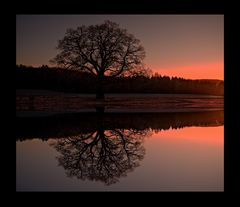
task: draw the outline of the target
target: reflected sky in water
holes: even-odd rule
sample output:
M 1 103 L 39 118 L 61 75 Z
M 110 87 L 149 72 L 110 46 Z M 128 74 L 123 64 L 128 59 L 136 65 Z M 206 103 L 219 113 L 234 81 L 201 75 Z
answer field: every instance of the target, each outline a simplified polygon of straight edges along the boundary
M 223 124 L 218 124 L 218 119 L 207 126 L 184 126 L 174 129 L 170 126 L 169 129 L 156 128 L 136 129 L 112 129 L 104 130 L 101 128 L 95 132 L 83 132 L 76 136 L 50 137 L 44 141 L 38 138 L 25 139 L 21 142 L 18 138 L 16 143 L 17 154 L 16 158 L 17 162 L 17 176 L 16 190 L 19 191 L 223 191 L 224 175 L 224 137 L 223 132 L 224 128 Z M 85 174 L 81 176 L 81 170 L 74 174 L 69 173 L 73 167 L 81 166 Z M 81 158 L 81 165 L 77 165 L 74 161 L 74 155 Z M 104 159 L 107 169 L 103 170 L 100 166 Z M 109 147 L 103 147 L 107 140 Z M 95 155 L 91 158 L 91 150 Z M 94 143 L 92 149 L 89 143 Z

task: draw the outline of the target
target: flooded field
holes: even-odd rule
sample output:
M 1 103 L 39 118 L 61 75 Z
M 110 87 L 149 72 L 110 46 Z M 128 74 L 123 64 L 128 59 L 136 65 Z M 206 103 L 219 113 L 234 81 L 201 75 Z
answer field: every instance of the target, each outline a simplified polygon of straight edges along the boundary
M 105 112 L 148 112 L 183 111 L 195 111 L 218 110 L 222 110 L 224 105 L 223 97 L 219 96 L 198 95 L 184 94 L 105 94 L 105 101 L 96 101 L 95 94 L 69 94 L 45 91 L 22 91 L 20 90 L 16 92 L 16 112 L 25 112 L 29 111 L 58 113 L 71 112 L 95 112 L 97 107 L 104 107 Z
M 17 90 L 16 95 L 16 118 L 17 122 L 16 135 L 16 168 L 16 191 L 23 191 L 224 191 L 224 102 L 223 97 L 199 95 L 180 94 L 106 94 L 104 101 L 96 101 L 94 94 L 67 94 L 48 91 L 33 91 Z M 99 107 L 105 109 L 105 113 L 95 113 Z

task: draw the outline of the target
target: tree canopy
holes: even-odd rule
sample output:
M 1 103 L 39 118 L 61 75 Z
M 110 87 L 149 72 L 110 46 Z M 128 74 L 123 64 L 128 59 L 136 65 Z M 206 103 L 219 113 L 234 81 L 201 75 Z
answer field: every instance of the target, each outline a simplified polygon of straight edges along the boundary
M 57 48 L 60 52 L 51 62 L 65 68 L 78 69 L 84 72 L 87 72 L 100 77 L 109 76 L 115 77 L 120 76 L 130 76 L 136 74 L 143 74 L 148 73 L 142 62 L 145 56 L 145 52 L 138 39 L 135 38 L 134 35 L 128 33 L 126 29 L 120 28 L 118 24 L 110 21 L 106 21 L 102 24 L 87 26 L 83 25 L 74 29 L 68 29 L 63 39 L 59 40 Z
M 76 177 L 83 180 L 88 179 L 90 180 L 101 181 L 108 185 L 118 182 L 120 177 L 125 176 L 136 167 L 140 165 L 139 161 L 143 159 L 146 151 L 142 145 L 144 138 L 150 135 L 150 132 L 146 130 L 136 131 L 138 130 L 120 130 L 122 129 L 107 130 L 99 129 L 95 132 L 84 134 L 83 133 L 73 137 L 63 138 L 57 140 L 50 144 L 61 154 L 57 158 L 59 162 L 59 165 L 63 166 L 66 172 L 69 177 Z

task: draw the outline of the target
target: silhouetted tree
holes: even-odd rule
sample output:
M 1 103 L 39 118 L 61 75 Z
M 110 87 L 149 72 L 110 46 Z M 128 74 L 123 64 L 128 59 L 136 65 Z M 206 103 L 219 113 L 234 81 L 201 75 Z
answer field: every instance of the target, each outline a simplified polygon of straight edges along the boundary
M 148 135 L 149 131 L 147 130 L 123 130 L 119 129 L 109 130 L 104 130 L 100 128 L 96 131 L 91 133 L 81 134 L 77 136 L 59 139 L 50 144 L 62 154 L 58 157 L 59 165 L 63 166 L 68 176 L 75 176 L 80 179 L 86 180 L 85 179 L 101 181 L 108 185 L 118 182 L 118 179 L 122 176 L 126 176 L 128 172 L 132 171 L 135 167 L 139 166 L 139 161 L 144 158 L 145 150 L 142 145 L 143 139 Z
M 105 75 L 114 77 L 121 76 L 135 75 L 139 73 L 146 74 L 146 70 L 143 65 L 142 61 L 145 56 L 144 48 L 140 45 L 140 41 L 130 34 L 124 29 L 121 29 L 118 24 L 110 21 L 106 21 L 101 25 L 82 26 L 75 29 L 68 29 L 63 39 L 59 40 L 57 48 L 60 52 L 52 61 L 52 62 L 70 69 L 78 69 L 82 71 L 88 72 L 96 76 L 98 84 L 97 98 L 102 99 L 104 98 L 104 93 L 102 87 Z
M 43 65 L 39 68 L 44 69 L 48 69 L 49 68 L 48 65 Z

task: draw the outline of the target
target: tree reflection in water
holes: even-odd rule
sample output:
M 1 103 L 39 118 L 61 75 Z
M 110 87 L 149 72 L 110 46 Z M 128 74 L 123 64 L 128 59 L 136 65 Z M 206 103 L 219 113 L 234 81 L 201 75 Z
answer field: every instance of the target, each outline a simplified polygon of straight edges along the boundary
M 133 113 L 125 114 L 117 113 L 103 114 L 99 116 L 93 113 L 89 113 L 58 116 L 40 117 L 17 117 L 16 134 L 17 140 L 22 141 L 38 137 L 42 140 L 46 141 L 51 138 L 54 141 L 50 144 L 61 154 L 58 158 L 59 164 L 64 167 L 68 176 L 75 176 L 83 180 L 88 179 L 90 180 L 101 181 L 108 185 L 117 182 L 120 177 L 124 176 L 138 166 L 141 159 L 143 159 L 145 152 L 143 145 L 144 138 L 150 136 L 152 131 L 167 130 L 171 128 L 175 129 L 192 126 L 219 126 L 224 124 L 224 111 L 208 111 L 204 112 L 192 112 L 170 113 L 151 113 L 141 114 Z
M 134 129 L 124 130 L 120 129 L 108 130 L 99 129 L 92 133 L 82 134 L 78 136 L 65 138 L 60 138 L 51 144 L 61 155 L 58 157 L 59 165 L 63 166 L 68 176 L 71 177 L 75 176 L 80 179 L 86 179 L 105 182 L 106 186 L 117 182 L 120 177 L 125 176 L 136 167 L 139 166 L 139 161 L 143 159 L 146 150 L 142 147 L 143 139 L 152 133 L 148 130 L 132 130 Z

